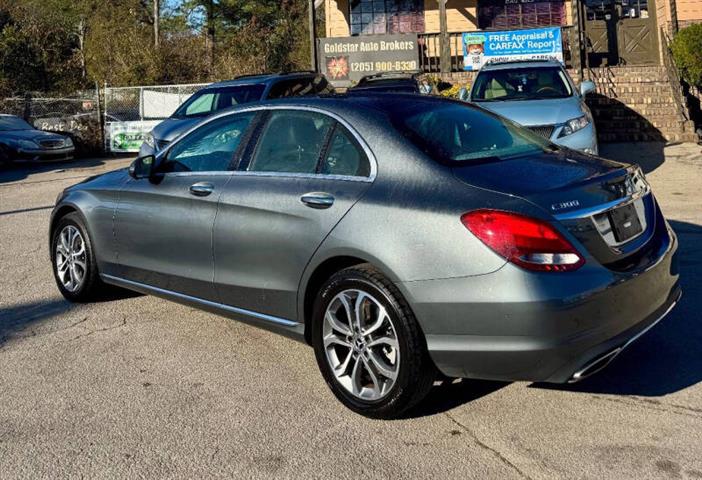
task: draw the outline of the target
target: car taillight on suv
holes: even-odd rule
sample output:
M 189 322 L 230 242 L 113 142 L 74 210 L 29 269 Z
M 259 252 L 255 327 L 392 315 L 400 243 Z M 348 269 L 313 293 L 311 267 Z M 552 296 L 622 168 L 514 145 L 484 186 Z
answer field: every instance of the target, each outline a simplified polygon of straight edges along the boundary
M 462 214 L 461 221 L 466 228 L 490 248 L 507 260 L 525 269 L 535 271 L 561 272 L 577 270 L 585 263 L 584 259 L 570 242 L 552 226 L 545 221 L 509 212 L 486 209 L 481 209 Z

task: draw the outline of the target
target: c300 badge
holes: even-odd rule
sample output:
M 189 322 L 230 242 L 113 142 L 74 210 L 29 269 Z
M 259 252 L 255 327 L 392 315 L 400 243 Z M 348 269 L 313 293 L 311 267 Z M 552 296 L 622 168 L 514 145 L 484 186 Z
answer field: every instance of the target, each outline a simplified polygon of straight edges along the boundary
M 566 202 L 556 203 L 551 205 L 551 209 L 554 211 L 577 207 L 581 205 L 580 204 L 578 200 L 571 200 Z

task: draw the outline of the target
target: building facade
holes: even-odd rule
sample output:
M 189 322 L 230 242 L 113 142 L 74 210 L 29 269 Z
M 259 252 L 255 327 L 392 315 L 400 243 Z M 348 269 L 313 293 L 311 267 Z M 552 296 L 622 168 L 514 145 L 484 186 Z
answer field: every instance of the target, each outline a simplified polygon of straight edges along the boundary
M 325 0 L 326 37 L 350 37 L 410 33 L 418 35 L 421 69 L 430 72 L 454 72 L 464 70 L 462 34 L 471 32 L 513 30 L 544 27 L 561 27 L 566 64 L 576 69 L 623 65 L 662 65 L 662 34 L 669 34 L 692 23 L 702 22 L 702 0 Z

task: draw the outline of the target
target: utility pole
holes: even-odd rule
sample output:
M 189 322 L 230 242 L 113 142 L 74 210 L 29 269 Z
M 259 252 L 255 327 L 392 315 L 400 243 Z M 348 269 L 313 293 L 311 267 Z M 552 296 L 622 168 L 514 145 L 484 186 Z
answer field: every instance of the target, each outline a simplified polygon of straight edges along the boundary
M 160 13 L 160 0 L 153 0 L 153 8 L 154 42 L 154 47 L 158 48 L 159 44 Z
M 317 56 L 316 32 L 315 9 L 315 0 L 308 0 L 308 15 L 309 29 L 310 45 L 311 65 L 311 69 L 316 72 L 318 71 Z

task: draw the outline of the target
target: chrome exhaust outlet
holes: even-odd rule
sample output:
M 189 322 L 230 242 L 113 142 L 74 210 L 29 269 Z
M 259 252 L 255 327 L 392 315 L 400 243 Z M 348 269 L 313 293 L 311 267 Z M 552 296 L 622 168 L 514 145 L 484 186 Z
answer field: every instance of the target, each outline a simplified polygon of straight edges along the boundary
M 603 369 L 622 351 L 624 347 L 618 347 L 596 358 L 574 373 L 568 381 L 568 383 L 575 383 L 596 373 Z

